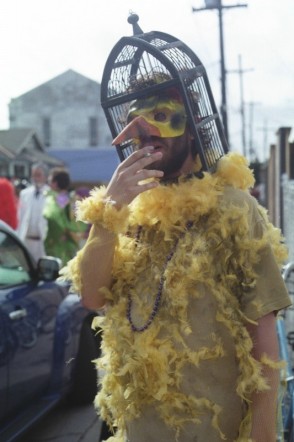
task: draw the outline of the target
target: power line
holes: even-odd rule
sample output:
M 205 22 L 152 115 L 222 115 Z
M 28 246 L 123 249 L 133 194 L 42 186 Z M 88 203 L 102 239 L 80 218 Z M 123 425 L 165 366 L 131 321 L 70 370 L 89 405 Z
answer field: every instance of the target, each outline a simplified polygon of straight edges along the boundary
M 242 58 L 240 54 L 239 53 L 238 60 L 238 69 L 236 70 L 230 70 L 226 72 L 231 73 L 235 73 L 239 74 L 240 84 L 240 100 L 241 102 L 240 106 L 241 122 L 241 128 L 242 144 L 243 154 L 246 158 L 247 152 L 246 130 L 245 116 L 244 95 L 243 75 L 244 73 L 253 71 L 253 69 L 252 68 L 248 69 L 243 69 L 242 66 Z
M 226 73 L 225 62 L 224 45 L 223 24 L 223 20 L 222 13 L 223 9 L 230 9 L 240 7 L 247 7 L 247 4 L 241 4 L 222 6 L 222 0 L 204 0 L 206 6 L 201 8 L 196 8 L 192 7 L 192 12 L 198 12 L 217 9 L 218 10 L 219 24 L 219 31 L 221 63 L 221 95 L 222 99 L 221 104 L 221 112 L 225 135 L 229 145 L 229 135 L 228 127 L 227 108 L 226 85 Z
M 254 156 L 256 159 L 257 155 L 256 149 L 254 146 L 253 134 L 254 120 L 254 109 L 255 105 L 258 105 L 262 103 L 258 102 L 251 101 L 247 103 L 245 103 L 249 105 L 249 156 L 250 160 L 254 160 Z
M 265 162 L 268 156 L 268 133 L 271 132 L 275 132 L 277 131 L 277 127 L 269 127 L 268 124 L 268 120 L 266 119 L 264 119 L 263 125 L 262 127 L 258 127 L 257 130 L 263 132 L 263 159 Z

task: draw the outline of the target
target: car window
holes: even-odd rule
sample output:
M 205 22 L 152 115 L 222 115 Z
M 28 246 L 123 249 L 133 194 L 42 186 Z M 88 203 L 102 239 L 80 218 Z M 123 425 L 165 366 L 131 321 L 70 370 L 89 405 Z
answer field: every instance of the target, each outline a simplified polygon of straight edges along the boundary
M 16 240 L 6 232 L 0 231 L 0 286 L 13 286 L 21 283 L 30 281 L 30 269 L 29 264 L 25 255 L 24 250 L 20 246 Z

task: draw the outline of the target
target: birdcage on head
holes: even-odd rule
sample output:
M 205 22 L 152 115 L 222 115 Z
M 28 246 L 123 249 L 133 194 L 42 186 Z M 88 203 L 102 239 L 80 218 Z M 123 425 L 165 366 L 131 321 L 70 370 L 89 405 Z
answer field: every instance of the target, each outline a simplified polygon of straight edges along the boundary
M 200 156 L 204 170 L 213 171 L 218 160 L 227 152 L 228 148 L 219 114 L 216 107 L 206 72 L 204 67 L 199 59 L 191 49 L 181 41 L 168 34 L 156 31 L 144 33 L 138 25 L 138 18 L 137 14 L 131 14 L 127 20 L 133 25 L 133 36 L 122 37 L 113 48 L 107 60 L 104 70 L 101 86 L 101 104 L 104 110 L 113 138 L 116 138 L 128 123 L 127 117 L 132 101 L 167 93 L 177 91 L 184 105 L 190 132 L 194 139 L 197 152 Z M 115 145 L 121 161 L 128 157 L 137 147 L 133 139 L 127 139 Z

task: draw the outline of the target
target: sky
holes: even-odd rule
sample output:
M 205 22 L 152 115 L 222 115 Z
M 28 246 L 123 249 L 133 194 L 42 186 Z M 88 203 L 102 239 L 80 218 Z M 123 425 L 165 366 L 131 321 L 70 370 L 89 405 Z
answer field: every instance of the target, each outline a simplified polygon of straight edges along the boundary
M 132 27 L 126 21 L 131 10 L 140 16 L 139 24 L 145 33 L 154 30 L 168 33 L 183 41 L 195 52 L 205 66 L 217 106 L 221 104 L 219 19 L 217 10 L 192 12 L 192 8 L 205 7 L 205 0 L 0 0 L 0 129 L 9 129 L 8 105 L 11 99 L 23 94 L 70 69 L 101 83 L 105 62 L 112 48 L 121 37 L 132 35 Z M 222 0 L 222 6 L 241 5 L 235 8 L 223 9 L 223 28 L 228 113 L 228 121 L 231 149 L 242 153 L 241 80 L 243 84 L 244 117 L 247 152 L 251 146 L 260 161 L 268 156 L 268 146 L 276 141 L 276 133 L 279 127 L 293 127 L 290 137 L 293 141 L 294 125 L 294 67 L 293 32 L 294 0 Z M 238 73 L 240 61 L 243 72 L 242 76 Z

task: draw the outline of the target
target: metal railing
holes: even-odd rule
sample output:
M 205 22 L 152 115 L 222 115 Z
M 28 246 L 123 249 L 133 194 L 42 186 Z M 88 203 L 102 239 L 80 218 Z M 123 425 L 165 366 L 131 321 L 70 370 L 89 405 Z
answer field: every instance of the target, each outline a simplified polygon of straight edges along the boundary
M 281 414 L 278 427 L 277 436 L 277 441 L 282 442 L 294 442 L 294 377 L 293 373 L 294 361 L 294 308 L 293 304 L 289 308 L 284 310 L 278 315 L 277 322 L 277 330 L 280 348 L 280 358 L 286 362 L 285 368 L 281 372 L 281 382 L 279 396 L 279 401 Z M 294 300 L 294 262 L 289 262 L 283 269 L 282 275 L 288 290 L 289 295 L 293 303 Z

